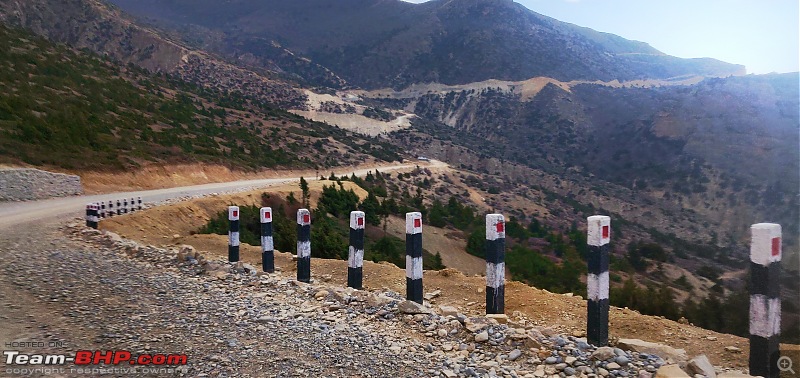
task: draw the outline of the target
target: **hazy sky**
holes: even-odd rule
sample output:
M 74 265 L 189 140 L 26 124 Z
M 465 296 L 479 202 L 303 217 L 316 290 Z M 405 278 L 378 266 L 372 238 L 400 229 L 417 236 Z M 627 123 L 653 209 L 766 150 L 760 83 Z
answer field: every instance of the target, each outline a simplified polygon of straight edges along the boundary
M 791 72 L 800 71 L 800 0 L 515 0 L 533 11 L 559 20 L 645 42 L 665 53 L 684 58 L 710 57 L 733 63 L 746 65 L 748 73 Z M 420 3 L 426 0 L 409 0 L 415 3 Z

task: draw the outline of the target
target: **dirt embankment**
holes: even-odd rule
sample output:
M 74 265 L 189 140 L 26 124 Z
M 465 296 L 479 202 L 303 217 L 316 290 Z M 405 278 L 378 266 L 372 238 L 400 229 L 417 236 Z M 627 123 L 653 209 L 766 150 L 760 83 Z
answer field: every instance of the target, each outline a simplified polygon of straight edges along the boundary
M 164 246 L 192 245 L 204 254 L 220 257 L 227 256 L 227 237 L 218 235 L 189 235 L 206 222 L 210 216 L 231 204 L 243 205 L 259 203 L 262 191 L 209 197 L 156 208 L 124 216 L 102 221 L 101 227 L 142 243 Z M 715 332 L 657 317 L 642 315 L 635 311 L 612 307 L 610 314 L 610 330 L 612 338 L 635 338 L 662 343 L 687 350 L 689 355 L 706 354 L 715 365 L 734 368 L 746 368 L 748 355 L 748 339 Z M 550 293 L 513 280 L 506 283 L 506 312 L 512 319 L 556 328 L 568 333 L 581 334 L 585 333 L 586 315 L 585 300 L 579 297 Z M 425 291 L 441 290 L 441 296 L 432 301 L 436 304 L 451 304 L 468 314 L 484 314 L 485 278 L 474 275 L 465 275 L 455 269 L 449 268 L 441 271 L 425 271 L 424 276 Z M 366 289 L 389 289 L 399 292 L 405 291 L 405 271 L 390 264 L 364 261 L 364 280 Z M 312 263 L 312 277 L 329 275 L 332 283 L 346 285 L 347 261 L 314 259 Z M 260 247 L 242 244 L 241 251 L 242 260 L 255 266 L 260 266 Z M 278 252 L 276 256 L 276 265 L 286 272 L 297 270 L 290 253 Z M 272 194 L 284 196 L 290 192 L 298 193 L 297 185 L 284 185 L 268 189 Z M 313 192 L 317 191 L 327 181 L 310 182 Z M 725 351 L 726 346 L 734 346 L 741 349 L 740 353 Z M 351 183 L 344 182 L 345 187 L 359 189 Z M 390 221 L 393 229 L 400 219 Z M 316 193 L 312 198 L 312 203 L 318 197 Z
M 241 180 L 262 179 L 302 176 L 311 181 L 319 175 L 329 176 L 331 172 L 341 176 L 345 174 L 349 176 L 353 171 L 369 168 L 374 168 L 378 169 L 397 164 L 396 162 L 380 164 L 371 163 L 367 166 L 350 166 L 331 168 L 327 168 L 320 170 L 267 170 L 250 172 L 231 169 L 220 165 L 210 165 L 198 163 L 178 165 L 160 166 L 148 166 L 134 171 L 116 172 L 98 172 L 94 171 L 78 172 L 69 172 L 80 176 L 86 194 L 97 194 L 121 191 L 160 189 L 164 188 Z M 418 164 L 422 166 L 438 166 L 442 163 L 408 162 L 408 164 Z

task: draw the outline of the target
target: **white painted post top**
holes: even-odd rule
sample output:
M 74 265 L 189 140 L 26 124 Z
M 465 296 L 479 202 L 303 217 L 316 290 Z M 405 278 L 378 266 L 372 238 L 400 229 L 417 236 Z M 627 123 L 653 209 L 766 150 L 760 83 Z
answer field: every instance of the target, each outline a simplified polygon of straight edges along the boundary
M 609 216 L 594 215 L 587 218 L 588 227 L 587 232 L 587 244 L 593 246 L 601 246 L 610 243 L 610 226 L 611 220 Z
M 420 212 L 410 212 L 406 214 L 406 234 L 417 234 L 422 233 L 422 217 Z
M 361 211 L 351 211 L 350 216 L 350 228 L 353 229 L 364 229 L 365 225 L 365 213 Z
M 312 224 L 311 223 L 310 213 L 308 209 L 299 209 L 297 212 L 297 224 L 303 226 Z
M 272 210 L 271 207 L 262 207 L 260 210 L 260 223 L 271 223 L 273 218 L 272 214 Z
M 239 212 L 239 207 L 237 206 L 229 206 L 228 209 L 228 216 L 229 220 L 239 220 L 240 215 Z
M 504 216 L 501 214 L 487 214 L 485 218 L 486 232 L 486 239 L 491 241 L 496 240 L 501 238 L 505 238 L 505 225 Z
M 752 262 L 765 266 L 773 262 L 781 261 L 782 255 L 782 234 L 781 225 L 769 223 L 759 223 L 751 225 L 751 242 L 750 257 Z

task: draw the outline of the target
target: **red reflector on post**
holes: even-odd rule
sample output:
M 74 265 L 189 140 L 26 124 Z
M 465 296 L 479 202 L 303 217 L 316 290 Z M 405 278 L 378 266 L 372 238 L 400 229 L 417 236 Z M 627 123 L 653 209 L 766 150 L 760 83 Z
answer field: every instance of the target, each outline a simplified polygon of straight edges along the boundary
M 608 238 L 609 236 L 610 231 L 610 227 L 608 226 L 603 226 L 602 229 L 602 238 Z
M 421 219 L 414 219 L 414 227 L 416 228 L 421 227 Z
M 304 214 L 303 217 L 303 222 L 306 223 L 310 223 L 310 215 L 306 214 Z
M 496 231 L 499 233 L 504 232 L 504 223 L 502 222 L 498 222 L 496 225 Z
M 777 256 L 780 254 L 781 244 L 781 238 L 777 237 L 778 238 L 772 238 L 772 244 L 771 255 L 773 256 Z
M 357 218 L 357 222 L 358 226 L 363 226 L 364 224 L 364 219 L 362 218 Z

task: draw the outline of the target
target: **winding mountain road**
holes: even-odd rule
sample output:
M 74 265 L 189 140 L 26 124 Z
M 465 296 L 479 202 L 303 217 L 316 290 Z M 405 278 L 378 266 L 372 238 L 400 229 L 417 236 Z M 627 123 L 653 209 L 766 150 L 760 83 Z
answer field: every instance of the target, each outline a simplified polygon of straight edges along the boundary
M 222 192 L 248 188 L 256 189 L 288 182 L 299 181 L 300 177 L 288 177 L 215 183 L 153 190 L 122 192 L 94 195 L 88 195 L 24 202 L 10 202 L 0 203 L 0 229 L 15 224 L 41 219 L 57 217 L 59 218 L 77 216 L 81 215 L 87 203 L 103 202 L 125 198 L 141 197 L 145 203 L 162 201 L 174 198 Z M 382 171 L 393 171 L 413 168 L 421 164 L 411 163 L 377 167 Z M 359 177 L 377 168 L 362 168 L 362 169 L 338 172 L 334 172 L 337 176 L 354 174 Z M 432 161 L 423 165 L 429 167 L 443 167 L 447 164 L 437 161 Z
M 388 348 L 385 338 L 369 328 L 355 325 L 328 332 L 329 325 L 305 312 L 303 303 L 314 293 L 279 278 L 255 279 L 254 286 L 234 280 L 210 280 L 179 272 L 174 263 L 162 264 L 167 252 L 147 249 L 152 260 L 130 258 L 110 245 L 107 236 L 82 227 L 70 228 L 82 215 L 87 203 L 142 196 L 144 202 L 157 202 L 173 198 L 263 187 L 300 180 L 300 176 L 218 183 L 164 189 L 113 193 L 0 204 L 0 346 L 11 353 L 75 356 L 77 350 L 124 350 L 135 354 L 152 353 L 181 353 L 189 355 L 185 373 L 191 376 L 293 377 L 316 376 L 388 376 L 396 372 L 401 376 L 419 376 L 430 367 L 424 361 L 408 366 L 399 366 L 382 352 Z M 55 377 L 82 376 L 181 375 L 175 370 L 148 373 L 137 366 L 102 365 L 76 366 L 71 363 L 48 366 L 12 363 L 4 356 L 0 376 L 40 376 Z M 381 172 L 413 169 L 416 163 L 377 167 Z M 335 173 L 360 176 L 375 168 Z M 425 361 L 426 352 L 419 351 L 411 360 Z M 438 162 L 421 166 L 445 166 Z M 80 368 L 94 369 L 81 374 Z

